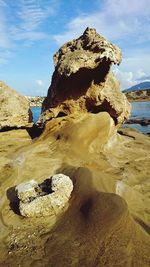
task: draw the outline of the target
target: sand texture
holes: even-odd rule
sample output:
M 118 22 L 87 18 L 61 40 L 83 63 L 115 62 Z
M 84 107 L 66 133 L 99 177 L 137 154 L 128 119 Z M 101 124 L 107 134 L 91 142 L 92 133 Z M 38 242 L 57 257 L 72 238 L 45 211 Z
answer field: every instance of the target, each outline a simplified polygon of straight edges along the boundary
M 149 234 L 150 230 L 149 225 L 150 221 L 149 186 L 150 169 L 149 164 L 149 154 L 150 144 L 149 137 L 129 129 L 121 129 L 123 136 L 116 133 L 111 137 L 111 144 L 106 137 L 109 133 L 111 118 L 105 113 L 95 115 L 91 114 L 91 118 L 82 118 L 82 125 L 80 135 L 74 136 L 74 121 L 70 118 L 60 118 L 50 121 L 41 137 L 32 141 L 25 130 L 16 130 L 0 133 L 0 164 L 0 193 L 1 197 L 0 208 L 0 266 L 6 267 L 27 266 L 113 266 L 124 266 L 149 267 L 149 251 L 150 245 Z M 49 216 L 41 218 L 24 218 L 18 214 L 18 205 L 14 190 L 14 186 L 24 181 L 35 179 L 39 182 L 57 173 L 63 173 L 71 178 L 74 184 L 74 189 L 68 206 L 61 216 Z M 87 139 L 87 119 L 92 120 L 94 116 L 95 126 L 94 130 L 91 122 L 92 129 L 87 143 L 82 142 Z M 98 123 L 103 127 L 103 134 L 97 136 L 99 130 Z M 88 132 L 90 132 L 90 126 L 88 122 L 89 127 Z M 105 123 L 102 122 L 105 116 Z

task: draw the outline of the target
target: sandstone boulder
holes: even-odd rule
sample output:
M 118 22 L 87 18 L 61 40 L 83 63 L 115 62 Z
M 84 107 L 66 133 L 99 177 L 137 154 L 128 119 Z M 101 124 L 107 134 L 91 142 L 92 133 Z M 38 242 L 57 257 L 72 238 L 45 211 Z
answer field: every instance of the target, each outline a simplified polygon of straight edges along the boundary
M 98 34 L 97 34 L 95 29 L 87 28 L 83 34 L 83 35 L 76 39 L 63 45 L 54 56 L 55 70 L 53 74 L 51 86 L 49 88 L 47 96 L 42 106 L 42 114 L 40 120 L 42 122 L 58 117 L 73 114 L 73 115 L 77 114 L 90 112 L 93 113 L 97 113 L 104 111 L 108 112 L 115 122 L 115 124 L 121 124 L 130 115 L 130 106 L 124 94 L 120 90 L 120 84 L 110 70 L 112 63 L 116 64 L 120 64 L 121 60 L 121 50 L 117 47 Z
M 22 96 L 17 92 L 6 85 L 4 82 L 0 81 L 0 131 L 1 129 L 14 128 L 19 128 L 25 126 L 27 126 L 29 122 L 32 122 L 32 113 L 30 109 L 29 110 L 29 105 L 27 101 L 24 96 Z
M 36 181 L 32 180 L 28 182 L 25 182 L 21 184 L 16 187 L 17 194 L 20 201 L 19 207 L 21 215 L 25 217 L 38 217 L 58 214 L 63 211 L 67 204 L 71 195 L 71 193 L 73 189 L 73 184 L 71 180 L 68 176 L 61 174 L 57 174 L 48 179 L 46 179 L 43 183 L 39 184 Z

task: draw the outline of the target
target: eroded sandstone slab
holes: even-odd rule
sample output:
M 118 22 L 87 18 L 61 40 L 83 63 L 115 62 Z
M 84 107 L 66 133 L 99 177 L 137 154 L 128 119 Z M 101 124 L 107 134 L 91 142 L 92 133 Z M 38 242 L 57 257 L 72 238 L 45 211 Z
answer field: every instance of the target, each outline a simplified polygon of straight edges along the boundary
M 103 37 L 97 33 L 95 29 L 87 28 L 82 36 L 63 45 L 54 56 L 55 70 L 52 78 L 52 82 L 49 88 L 47 96 L 42 107 L 42 113 L 40 121 L 44 122 L 53 118 L 59 117 L 72 114 L 74 115 L 87 112 L 96 113 L 103 111 L 108 112 L 115 122 L 115 124 L 120 124 L 124 122 L 124 120 L 128 118 L 130 113 L 130 106 L 124 94 L 120 90 L 120 84 L 110 70 L 112 64 L 120 64 L 121 60 L 121 50 L 116 46 L 109 42 Z

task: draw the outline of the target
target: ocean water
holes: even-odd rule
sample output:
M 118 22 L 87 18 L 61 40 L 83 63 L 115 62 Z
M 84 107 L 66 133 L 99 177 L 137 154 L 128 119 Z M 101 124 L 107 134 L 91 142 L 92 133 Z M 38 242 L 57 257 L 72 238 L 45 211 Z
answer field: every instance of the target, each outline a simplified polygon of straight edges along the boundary
M 33 122 L 36 123 L 37 122 L 39 117 L 41 113 L 41 107 L 31 107 L 31 109 L 33 117 Z
M 132 107 L 131 116 L 129 117 L 136 119 L 134 118 L 150 119 L 150 102 L 133 102 L 131 103 Z M 150 133 L 150 125 L 144 126 L 143 126 L 139 124 L 124 124 L 123 127 L 130 128 L 134 128 L 144 133 Z
M 144 126 L 143 126 L 139 124 L 125 124 L 121 127 L 126 128 L 134 128 L 142 132 L 143 133 L 150 133 L 150 125 Z
M 132 102 L 132 107 L 131 118 L 143 118 L 150 119 L 150 102 Z M 146 126 L 142 126 L 139 124 L 124 124 L 123 128 L 124 127 L 131 128 L 135 128 L 144 133 L 150 133 L 150 125 Z M 33 115 L 33 121 L 36 123 L 40 115 L 41 111 L 41 107 L 31 107 L 31 108 Z
M 150 119 L 150 102 L 132 102 L 131 105 L 132 103 L 132 108 L 131 117 L 134 118 L 141 118 Z

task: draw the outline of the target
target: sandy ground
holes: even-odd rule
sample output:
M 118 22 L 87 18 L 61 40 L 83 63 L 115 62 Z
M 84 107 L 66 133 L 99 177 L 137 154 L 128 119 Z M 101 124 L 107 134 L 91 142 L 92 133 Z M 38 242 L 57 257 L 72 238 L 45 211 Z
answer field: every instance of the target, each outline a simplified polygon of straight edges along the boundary
M 150 163 L 150 141 L 149 137 L 134 130 L 126 129 L 121 129 L 123 135 L 114 134 L 110 138 L 110 121 L 104 114 L 104 118 L 94 117 L 89 121 L 87 117 L 81 124 L 80 120 L 75 124 L 62 118 L 49 122 L 44 133 L 40 138 L 32 140 L 25 130 L 16 130 L 0 133 L 0 266 L 14 267 L 19 266 L 25 267 L 34 266 L 54 267 L 81 266 L 148 267 L 150 263 L 149 255 L 150 243 L 149 235 L 150 231 Z M 70 176 L 74 184 L 74 188 L 70 202 L 65 212 L 58 217 L 33 218 L 24 218 L 18 214 L 18 204 L 14 190 L 14 186 L 24 181 L 35 179 L 40 182 L 56 173 L 63 173 Z

